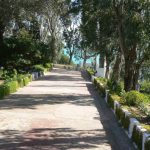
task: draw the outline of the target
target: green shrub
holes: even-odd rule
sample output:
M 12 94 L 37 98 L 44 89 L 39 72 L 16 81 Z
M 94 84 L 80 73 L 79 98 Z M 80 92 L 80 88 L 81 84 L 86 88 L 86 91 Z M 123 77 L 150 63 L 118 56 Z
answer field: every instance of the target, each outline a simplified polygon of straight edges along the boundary
M 150 150 L 150 136 L 146 141 L 145 146 L 145 150 Z
M 5 92 L 1 95 L 5 96 L 10 94 L 16 92 L 19 86 L 17 81 L 9 81 L 11 82 L 6 82 L 3 86 L 3 92 Z
M 94 69 L 88 68 L 87 71 L 90 76 L 95 75 L 95 73 Z
M 149 101 L 147 96 L 137 91 L 131 91 L 126 93 L 125 93 L 124 97 L 125 103 L 129 106 L 135 106 L 140 104 L 138 103 L 141 103 L 145 101 L 145 102 L 148 101 Z
M 28 78 L 27 76 L 23 78 L 24 86 L 26 86 L 30 81 L 29 76 Z
M 102 77 L 97 77 L 96 80 L 104 84 L 108 83 L 107 82 L 107 79 Z
M 52 70 L 53 66 L 53 64 L 51 63 L 47 63 L 43 65 L 45 66 L 44 67 L 48 69 L 48 70 Z
M 117 101 L 121 104 L 124 104 L 125 103 L 124 99 L 120 96 L 119 96 L 116 94 L 111 94 L 111 98 L 115 101 Z
M 18 87 L 18 82 L 17 81 L 13 81 L 8 83 L 5 85 L 9 86 L 10 90 L 9 88 L 10 92 L 11 93 L 12 93 L 16 92 L 19 86 Z
M 61 55 L 58 62 L 60 64 L 69 64 L 69 57 L 67 55 L 63 54 L 61 54 Z
M 23 87 L 24 85 L 24 80 L 23 82 L 24 75 L 21 75 L 21 74 L 17 76 L 17 79 L 19 87 Z
M 143 136 L 141 132 L 136 128 L 136 124 L 133 129 L 132 138 L 132 139 L 136 144 L 137 145 L 139 150 L 142 150 L 142 144 Z
M 44 66 L 42 65 L 34 65 L 33 68 L 34 71 L 40 72 L 40 71 L 44 72 L 45 70 Z
M 141 83 L 141 86 L 140 91 L 144 93 L 148 93 L 149 95 L 150 91 L 150 82 L 146 81 L 145 81 Z
M 121 94 L 123 90 L 123 88 L 121 83 L 122 82 L 118 83 L 117 82 L 112 80 L 108 80 L 107 82 L 107 86 L 110 91 L 110 93 L 116 93 L 117 95 L 121 95 Z
M 105 96 L 106 87 L 105 84 L 100 81 L 96 78 L 95 77 L 94 82 L 95 87 L 102 96 Z

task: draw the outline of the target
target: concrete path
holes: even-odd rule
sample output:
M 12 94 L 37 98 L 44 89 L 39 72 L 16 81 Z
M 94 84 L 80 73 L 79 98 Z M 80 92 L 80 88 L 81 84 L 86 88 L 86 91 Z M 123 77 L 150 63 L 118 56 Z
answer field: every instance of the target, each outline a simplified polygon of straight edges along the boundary
M 21 89 L 16 93 L 9 96 L 4 100 L 0 101 L 0 150 L 79 150 L 83 149 L 88 150 L 134 150 L 131 143 L 120 126 L 118 124 L 113 114 L 107 106 L 104 101 L 97 93 L 94 89 L 93 85 L 88 80 L 84 80 L 80 73 L 78 72 L 55 68 L 51 73 L 49 73 L 44 77 L 36 81 L 34 81 L 27 86 Z

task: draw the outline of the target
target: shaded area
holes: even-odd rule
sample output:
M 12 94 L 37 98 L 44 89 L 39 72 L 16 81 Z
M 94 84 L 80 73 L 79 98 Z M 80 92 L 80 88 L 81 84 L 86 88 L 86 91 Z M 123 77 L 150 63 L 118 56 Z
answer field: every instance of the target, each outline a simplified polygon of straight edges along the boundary
M 47 104 L 52 105 L 68 103 L 71 104 L 83 106 L 88 106 L 93 105 L 92 97 L 89 95 L 83 95 L 79 94 L 69 95 L 70 94 L 66 95 L 48 94 L 34 94 L 30 95 L 26 94 L 24 95 L 20 94 L 15 94 L 10 96 L 8 97 L 10 98 L 5 98 L 5 100 L 4 101 L 0 101 L 0 109 L 17 109 L 15 108 L 24 109 L 35 109 L 35 107 L 39 105 L 43 105 Z
M 55 81 L 53 80 L 60 81 L 80 81 L 83 79 L 79 76 L 76 76 L 72 77 L 74 76 L 64 75 L 59 76 L 61 75 L 47 75 L 49 76 L 44 76 L 46 77 L 39 79 L 42 81 L 43 79 L 43 81 L 48 80 L 52 80 Z
M 37 128 L 27 132 L 15 131 L 17 130 L 11 130 L 1 131 L 0 134 L 6 138 L 0 138 L 0 149 L 15 150 L 35 150 L 33 149 L 42 150 L 52 150 L 53 148 L 56 150 L 61 150 L 76 149 L 80 148 L 81 149 L 94 149 L 98 148 L 97 144 L 104 146 L 104 145 L 107 146 L 108 145 L 108 141 L 104 138 L 103 134 L 103 130 L 96 129 L 94 130 L 76 130 L 69 128 Z
M 118 122 L 114 114 L 111 110 L 109 106 L 106 103 L 103 97 L 101 97 L 99 93 L 95 90 L 95 88 L 93 84 L 86 83 L 88 90 L 94 100 L 94 103 L 99 113 L 100 118 L 98 117 L 94 118 L 99 120 L 102 124 L 106 133 L 108 139 L 112 147 L 115 147 L 115 149 L 120 150 L 135 150 L 135 147 L 133 145 L 132 140 L 128 138 L 124 131 Z M 82 71 L 81 74 L 83 78 L 87 81 L 89 81 L 89 76 L 86 71 Z

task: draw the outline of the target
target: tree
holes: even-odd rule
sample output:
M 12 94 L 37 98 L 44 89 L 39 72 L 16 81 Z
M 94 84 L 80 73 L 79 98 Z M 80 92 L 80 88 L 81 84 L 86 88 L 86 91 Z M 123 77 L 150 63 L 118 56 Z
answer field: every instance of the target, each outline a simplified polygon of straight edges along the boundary
M 104 51 L 106 55 L 108 50 L 106 46 L 110 43 L 112 39 L 119 43 L 119 46 L 116 46 L 116 51 L 120 46 L 121 53 L 118 52 L 118 55 L 121 54 L 123 55 L 125 62 L 125 67 L 124 86 L 126 91 L 128 91 L 136 88 L 137 83 L 139 75 L 139 71 L 143 62 L 148 58 L 146 57 L 149 50 L 149 34 L 150 14 L 149 16 L 150 10 L 150 2 L 144 0 L 142 1 L 136 1 L 114 0 L 107 0 L 109 1 L 99 0 L 101 1 L 93 0 L 88 2 L 84 0 L 81 0 L 82 6 L 82 10 L 81 8 L 82 14 L 83 32 L 89 44 L 93 46 L 94 51 L 94 45 L 98 51 Z
M 146 1 L 128 1 L 120 0 L 122 1 L 113 0 L 113 4 L 114 10 L 116 14 L 117 23 L 119 38 L 119 42 L 125 61 L 125 75 L 124 80 L 125 90 L 128 91 L 136 88 L 136 85 L 138 80 L 140 67 L 143 62 L 145 58 L 145 54 L 149 46 L 149 42 L 144 40 L 148 38 L 148 34 L 146 25 L 149 24 L 149 14 L 147 17 L 147 13 L 149 13 L 150 6 L 150 2 Z M 144 43 L 144 48 L 143 46 Z
M 64 30 L 63 33 L 64 38 L 65 42 L 66 47 L 65 45 L 65 47 L 67 51 L 67 52 L 69 55 L 69 65 L 72 61 L 72 59 L 78 49 L 78 44 L 80 40 L 80 35 L 79 26 L 80 20 L 79 16 L 75 16 L 72 14 L 68 14 L 68 15 L 64 17 L 62 21 L 63 21 Z
M 43 25 L 45 29 L 46 27 L 47 29 L 47 38 L 49 42 L 52 53 L 52 61 L 55 62 L 56 62 L 57 56 L 57 54 L 59 50 L 60 46 L 62 43 L 60 39 L 62 38 L 62 33 L 59 31 L 63 30 L 61 28 L 61 24 L 60 17 L 63 12 L 62 10 L 63 10 L 64 3 L 63 1 L 55 0 L 45 0 L 43 1 L 39 1 L 39 4 L 38 4 L 40 8 L 38 9 L 40 9 L 39 13 L 44 20 L 45 20 Z

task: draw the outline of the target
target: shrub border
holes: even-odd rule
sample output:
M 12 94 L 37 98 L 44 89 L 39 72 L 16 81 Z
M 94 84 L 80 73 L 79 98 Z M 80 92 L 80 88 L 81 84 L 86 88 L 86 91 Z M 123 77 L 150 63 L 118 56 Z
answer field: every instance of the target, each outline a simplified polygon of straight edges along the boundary
M 32 72 L 29 74 L 24 75 L 21 79 L 19 79 L 11 81 L 8 82 L 3 84 L 4 85 L 0 85 L 0 99 L 3 99 L 4 97 L 9 95 L 17 91 L 18 89 L 23 87 L 29 84 L 29 82 L 33 81 L 41 77 L 43 77 L 45 72 L 39 71 L 41 72 Z M 47 68 L 47 71 L 51 71 L 52 69 L 53 68 L 49 68 L 48 70 Z
M 132 118 L 131 113 L 127 110 L 123 109 L 120 103 L 119 102 L 114 100 L 112 101 L 110 98 L 109 90 L 105 89 L 104 88 L 102 91 L 100 91 L 101 88 L 97 85 L 101 83 L 96 82 L 95 78 L 97 78 L 93 75 L 92 75 L 87 71 L 90 76 L 91 81 L 94 85 L 98 91 L 98 92 L 102 92 L 102 94 L 106 95 L 104 96 L 105 100 L 109 107 L 111 107 L 111 108 L 118 120 L 121 124 L 124 129 L 125 133 L 127 134 L 130 139 L 132 139 L 134 146 L 140 150 L 150 150 L 150 135 L 146 129 L 141 126 L 139 122 L 136 118 Z M 106 92 L 105 93 L 105 94 L 103 92 L 103 90 Z

